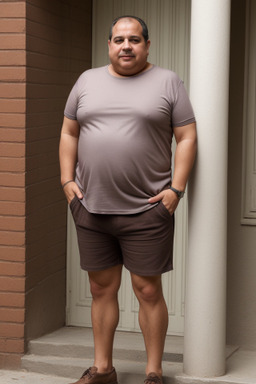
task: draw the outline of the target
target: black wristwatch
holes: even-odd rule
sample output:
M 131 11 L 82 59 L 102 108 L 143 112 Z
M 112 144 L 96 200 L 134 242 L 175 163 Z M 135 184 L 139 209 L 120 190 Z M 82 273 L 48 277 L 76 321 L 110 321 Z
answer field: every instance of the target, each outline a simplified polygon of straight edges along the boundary
M 170 185 L 170 189 L 174 192 L 175 192 L 179 199 L 180 199 L 184 196 L 185 192 L 186 191 L 180 191 L 171 186 Z

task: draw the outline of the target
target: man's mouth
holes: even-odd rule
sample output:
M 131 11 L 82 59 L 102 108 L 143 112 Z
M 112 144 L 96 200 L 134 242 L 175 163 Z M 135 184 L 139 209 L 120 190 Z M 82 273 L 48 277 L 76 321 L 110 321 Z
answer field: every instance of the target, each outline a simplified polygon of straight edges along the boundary
M 136 55 L 130 54 L 123 54 L 119 55 L 119 57 L 126 58 L 136 57 L 134 56 Z

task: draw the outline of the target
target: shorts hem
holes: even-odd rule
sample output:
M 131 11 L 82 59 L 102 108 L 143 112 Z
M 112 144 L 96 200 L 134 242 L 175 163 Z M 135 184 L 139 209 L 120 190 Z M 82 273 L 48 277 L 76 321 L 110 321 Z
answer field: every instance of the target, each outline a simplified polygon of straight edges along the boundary
M 160 271 L 155 272 L 149 271 L 144 272 L 138 271 L 133 270 L 129 268 L 125 265 L 124 266 L 129 272 L 134 274 L 138 276 L 146 276 L 144 277 L 150 276 L 154 276 L 161 275 L 168 272 L 172 271 L 174 269 L 172 265 Z
M 123 263 L 122 262 L 118 262 L 116 263 L 115 263 L 111 265 L 104 266 L 102 267 L 103 266 L 95 267 L 97 266 L 93 267 L 87 267 L 80 264 L 81 269 L 88 272 L 93 272 L 104 271 L 108 269 L 112 268 L 119 265 L 123 265 Z

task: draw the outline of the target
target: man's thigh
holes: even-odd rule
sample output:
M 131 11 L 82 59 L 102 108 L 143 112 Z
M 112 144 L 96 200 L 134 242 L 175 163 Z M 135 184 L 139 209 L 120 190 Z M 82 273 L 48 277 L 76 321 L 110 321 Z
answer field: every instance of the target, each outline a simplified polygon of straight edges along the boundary
M 161 201 L 158 205 L 147 211 L 137 215 L 132 215 L 123 219 L 127 226 L 123 225 L 126 231 L 122 231 L 122 225 L 120 225 L 121 231 L 120 229 L 119 239 L 123 257 L 123 262 L 125 266 L 130 272 L 140 276 L 156 276 L 173 269 L 173 247 L 174 225 L 174 216 L 171 215 Z
M 75 197 L 71 202 L 70 207 L 76 227 L 80 258 L 80 262 L 81 268 L 87 271 L 103 271 L 118 265 L 122 265 L 122 254 L 118 240 L 110 233 L 112 224 L 111 215 L 106 215 L 92 214 L 86 210 L 77 197 Z

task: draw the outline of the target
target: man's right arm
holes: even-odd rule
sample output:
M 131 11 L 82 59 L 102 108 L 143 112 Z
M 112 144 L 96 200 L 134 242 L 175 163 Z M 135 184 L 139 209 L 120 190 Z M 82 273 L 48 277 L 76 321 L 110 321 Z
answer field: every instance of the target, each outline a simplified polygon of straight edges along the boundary
M 64 117 L 60 140 L 59 151 L 60 166 L 61 176 L 61 182 L 62 186 L 65 184 L 63 188 L 65 195 L 69 204 L 76 194 L 80 200 L 83 196 L 78 186 L 74 181 L 70 182 L 72 180 L 74 180 L 75 174 L 75 168 L 77 161 L 77 152 L 80 129 L 79 123 L 75 120 L 68 119 L 67 117 Z

